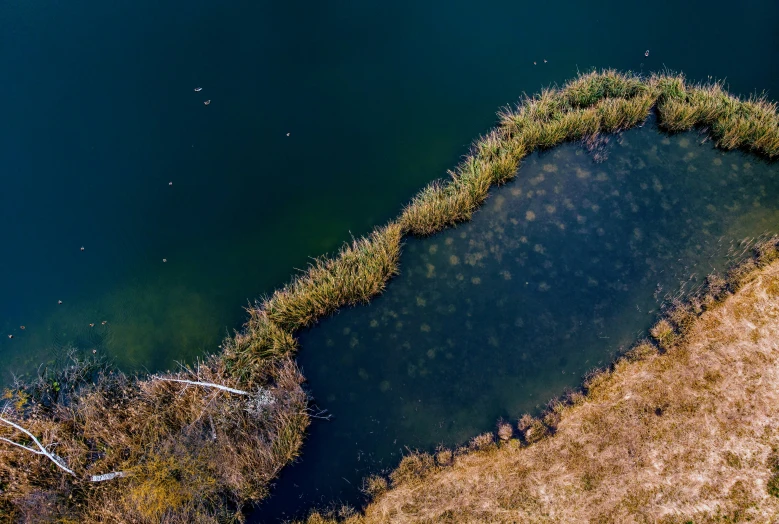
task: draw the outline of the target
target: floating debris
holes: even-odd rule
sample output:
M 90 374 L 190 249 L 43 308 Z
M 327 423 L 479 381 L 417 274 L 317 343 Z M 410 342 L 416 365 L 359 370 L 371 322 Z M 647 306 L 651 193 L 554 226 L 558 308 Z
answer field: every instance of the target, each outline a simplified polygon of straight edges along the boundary
M 211 101 L 210 99 L 205 101 L 204 100 L 204 105 L 206 105 L 206 106 L 210 105 Z
M 202 87 L 197 87 L 193 90 L 196 92 L 198 92 L 202 91 Z

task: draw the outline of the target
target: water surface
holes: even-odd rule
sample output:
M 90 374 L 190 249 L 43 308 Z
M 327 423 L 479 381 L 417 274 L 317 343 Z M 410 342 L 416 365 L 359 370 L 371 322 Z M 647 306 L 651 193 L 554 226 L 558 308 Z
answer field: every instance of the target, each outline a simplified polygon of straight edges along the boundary
M 644 336 L 658 316 L 661 303 L 700 284 L 707 274 L 722 269 L 743 251 L 742 242 L 779 229 L 779 166 L 738 152 L 723 153 L 697 132 L 665 136 L 651 124 L 613 137 L 598 155 L 608 157 L 600 164 L 579 144 L 564 144 L 549 152 L 533 154 L 523 162 L 516 180 L 495 190 L 470 222 L 426 239 L 409 239 L 401 258 L 401 273 L 372 304 L 343 311 L 302 334 L 299 360 L 317 405 L 332 414 L 332 421 L 314 421 L 299 463 L 283 471 L 274 494 L 256 516 L 266 521 L 303 514 L 310 507 L 344 503 L 360 506 L 362 478 L 393 468 L 408 449 L 434 450 L 437 445 L 461 445 L 482 432 L 493 430 L 500 417 L 513 423 L 525 412 L 537 414 L 549 400 L 580 384 L 585 372 L 606 365 Z
M 216 348 L 221 338 L 244 320 L 243 305 L 286 281 L 293 269 L 394 216 L 415 191 L 456 163 L 472 138 L 492 126 L 496 108 L 593 66 L 646 71 L 668 67 L 685 71 L 691 78 L 726 77 L 735 93 L 778 89 L 779 3 L 762 0 L 739 6 L 723 1 L 633 3 L 610 1 L 594 6 L 580 3 L 474 2 L 236 1 L 31 2 L 0 1 L 0 99 L 3 107 L 0 130 L 0 382 L 7 382 L 11 372 L 31 371 L 68 344 L 107 353 L 126 369 L 161 369 Z M 711 38 L 727 28 L 727 38 Z

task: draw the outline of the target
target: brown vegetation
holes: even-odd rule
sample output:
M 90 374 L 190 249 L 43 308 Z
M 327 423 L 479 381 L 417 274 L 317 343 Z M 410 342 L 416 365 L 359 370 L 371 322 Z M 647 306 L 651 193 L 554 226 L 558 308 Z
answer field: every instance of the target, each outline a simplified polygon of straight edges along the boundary
M 487 196 L 490 185 L 504 183 L 515 176 L 521 159 L 536 148 L 550 148 L 565 140 L 593 140 L 599 133 L 619 131 L 641 123 L 655 106 L 661 127 L 673 132 L 703 125 L 722 148 L 744 148 L 773 159 L 779 155 L 779 121 L 775 105 L 762 99 L 741 100 L 726 93 L 720 84 L 689 86 L 681 75 L 654 75 L 647 78 L 605 70 L 580 76 L 560 89 L 550 89 L 500 113 L 500 125 L 473 144 L 472 149 L 446 182 L 435 182 L 420 192 L 393 222 L 343 248 L 335 257 L 319 259 L 289 284 L 250 309 L 246 329 L 223 342 L 223 352 L 194 369 L 168 377 L 198 380 L 203 373 L 216 382 L 249 392 L 258 400 L 271 390 L 277 398 L 275 407 L 257 411 L 247 410 L 244 397 L 151 378 L 132 379 L 110 372 L 74 380 L 72 390 L 62 395 L 61 380 L 47 377 L 32 385 L 21 385 L 9 391 L 4 417 L 35 434 L 49 448 L 56 445 L 56 453 L 77 475 L 69 475 L 47 458 L 4 441 L 0 447 L 0 515 L 12 521 L 47 512 L 62 519 L 99 520 L 113 512 L 114 518 L 143 522 L 222 518 L 221 503 L 263 497 L 269 480 L 297 453 L 307 422 L 301 378 L 290 359 L 296 347 L 295 332 L 342 307 L 366 301 L 383 290 L 388 280 L 397 273 L 403 235 L 429 235 L 470 217 Z M 101 483 L 89 482 L 84 476 L 122 470 L 132 474 Z M 25 446 L 26 435 L 6 424 L 0 436 Z M 545 432 L 532 421 L 524 439 L 541 438 Z
M 3 419 L 13 420 L 36 436 L 73 474 L 66 474 L 51 461 L 9 443 L 0 447 L 0 513 L 4 521 L 123 522 L 200 522 L 241 520 L 236 510 L 244 500 L 264 497 L 268 484 L 282 466 L 295 456 L 308 420 L 305 412 L 307 399 L 301 388 L 302 377 L 290 358 L 269 362 L 264 371 L 256 373 L 247 394 L 237 394 L 212 387 L 175 382 L 170 379 L 235 386 L 237 382 L 226 374 L 222 360 L 214 357 L 190 370 L 137 380 L 109 370 L 98 362 L 74 360 L 62 373 L 42 375 L 35 383 L 7 391 Z M 0 423 L 0 437 L 30 447 L 28 436 L 8 424 Z M 122 477 L 96 482 L 91 477 L 119 472 Z
M 756 248 L 754 258 L 732 270 L 728 281 L 712 277 L 707 287 L 686 302 L 675 304 L 653 330 L 654 341 L 641 342 L 609 368 L 586 379 L 585 392 L 553 403 L 542 419 L 524 416 L 518 425 L 522 437 L 495 444 L 491 434 L 480 436 L 470 446 L 451 452 L 452 459 L 443 463 L 431 455 L 417 453 L 406 457 L 364 512 L 343 520 L 350 524 L 382 522 L 620 522 L 775 522 L 779 517 L 779 242 L 776 236 Z M 308 524 L 322 524 L 334 521 L 314 513 Z

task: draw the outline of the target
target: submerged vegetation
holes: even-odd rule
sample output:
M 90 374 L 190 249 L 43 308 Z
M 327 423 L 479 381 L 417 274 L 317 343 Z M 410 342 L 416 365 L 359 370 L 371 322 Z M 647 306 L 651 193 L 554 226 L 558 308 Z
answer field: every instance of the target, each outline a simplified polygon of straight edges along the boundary
M 652 331 L 652 339 L 639 342 L 608 369 L 594 373 L 586 379 L 584 389 L 551 402 L 542 417 L 523 416 L 515 425 L 499 421 L 496 435 L 489 433 L 474 438 L 468 446 L 454 450 L 442 449 L 434 454 L 417 453 L 406 456 L 388 478 L 374 477 L 367 479 L 363 488 L 375 498 L 362 515 L 340 511 L 345 523 L 404 522 L 774 522 L 779 514 L 779 433 L 775 430 L 779 412 L 775 396 L 779 378 L 779 236 L 757 246 L 754 257 L 732 270 L 727 279 L 710 276 L 705 287 L 686 301 L 673 304 Z M 307 523 L 322 524 L 338 520 L 314 513 Z
M 388 280 L 396 274 L 404 235 L 427 236 L 471 217 L 494 184 L 502 184 L 516 176 L 520 160 L 535 149 L 550 148 L 568 139 L 594 143 L 599 135 L 626 129 L 643 122 L 655 107 L 660 127 L 671 132 L 702 126 L 723 149 L 743 148 L 772 159 L 779 156 L 779 120 L 776 105 L 760 98 L 742 100 L 726 93 L 721 84 L 689 85 L 682 76 L 662 74 L 643 77 L 606 71 L 582 75 L 559 89 L 549 89 L 501 113 L 498 127 L 478 140 L 447 181 L 435 181 L 417 195 L 396 220 L 343 248 L 335 257 L 319 259 L 289 283 L 249 309 L 249 320 L 241 332 L 223 342 L 223 353 L 209 357 L 192 368 L 157 376 L 132 378 L 107 369 L 80 373 L 81 360 L 59 374 L 43 376 L 35 385 L 21 384 L 7 391 L 0 428 L 0 514 L 12 521 L 25 519 L 25 515 L 83 522 L 110 520 L 118 515 L 129 522 L 242 520 L 238 509 L 244 501 L 264 498 L 271 478 L 297 455 L 308 420 L 302 378 L 293 361 L 297 331 L 345 306 L 363 303 L 382 292 Z M 544 428 L 531 419 L 525 429 L 525 439 L 540 438 Z M 669 334 L 668 347 L 677 340 Z

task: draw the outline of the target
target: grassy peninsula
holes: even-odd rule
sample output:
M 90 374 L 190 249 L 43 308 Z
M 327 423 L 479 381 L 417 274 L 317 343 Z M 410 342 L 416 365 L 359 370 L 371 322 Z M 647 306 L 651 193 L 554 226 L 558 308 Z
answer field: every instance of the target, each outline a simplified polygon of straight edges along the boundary
M 266 496 L 268 484 L 282 467 L 297 456 L 308 422 L 306 394 L 301 387 L 303 379 L 292 358 L 297 347 L 296 332 L 343 307 L 366 302 L 383 290 L 388 280 L 396 275 L 404 236 L 426 236 L 468 219 L 488 195 L 489 188 L 517 176 L 520 160 L 535 149 L 552 147 L 566 140 L 594 141 L 599 134 L 615 132 L 640 124 L 654 109 L 661 127 L 671 133 L 700 126 L 724 149 L 741 148 L 769 158 L 779 157 L 779 120 L 776 105 L 761 98 L 742 99 L 728 94 L 721 84 L 689 85 L 681 75 L 659 74 L 645 77 L 606 71 L 582 75 L 558 89 L 549 89 L 500 112 L 498 127 L 479 139 L 446 181 L 436 181 L 421 191 L 395 220 L 348 245 L 333 257 L 319 259 L 289 283 L 249 309 L 249 319 L 241 331 L 223 342 L 223 351 L 185 369 L 151 376 L 130 377 L 94 362 L 78 360 L 61 369 L 43 373 L 37 382 L 16 385 L 5 393 L 0 431 L 0 515 L 8 522 L 33 518 L 66 522 L 100 522 L 119 518 L 128 522 L 209 522 L 241 520 L 240 505 Z M 525 438 L 534 438 L 532 427 Z
M 683 304 L 676 304 L 652 330 L 653 339 L 638 344 L 610 368 L 587 378 L 584 391 L 552 403 L 542 419 L 524 416 L 514 428 L 506 422 L 499 425 L 497 438 L 491 433 L 479 436 L 464 448 L 407 456 L 387 480 L 376 476 L 365 484 L 375 497 L 363 514 L 344 519 L 348 524 L 388 522 L 621 522 L 703 523 L 708 522 L 774 522 L 779 516 L 779 325 L 779 237 L 758 247 L 755 258 L 731 272 L 727 280 L 710 276 L 706 289 Z M 316 513 L 308 524 L 333 522 Z

